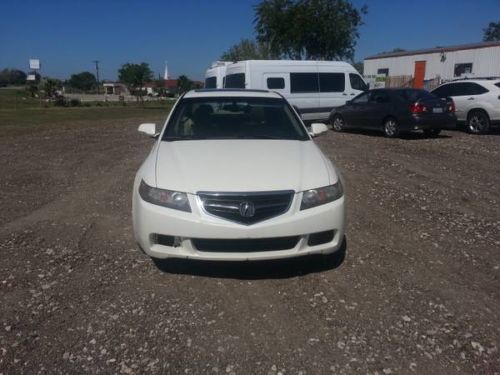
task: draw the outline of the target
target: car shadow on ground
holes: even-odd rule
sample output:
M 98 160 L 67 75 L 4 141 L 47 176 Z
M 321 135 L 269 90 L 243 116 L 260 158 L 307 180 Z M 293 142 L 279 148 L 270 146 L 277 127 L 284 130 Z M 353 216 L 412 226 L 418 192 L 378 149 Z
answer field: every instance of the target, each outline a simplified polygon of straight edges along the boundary
M 222 262 L 189 260 L 185 259 L 172 259 L 164 260 L 154 259 L 153 261 L 157 268 L 166 273 L 208 277 L 247 280 L 270 279 L 282 279 L 294 277 L 336 269 L 341 266 L 345 259 L 347 248 L 347 242 L 345 238 L 342 245 L 337 252 L 331 255 L 324 255 L 306 256 L 282 260 L 262 261 Z
M 423 134 L 423 132 L 416 131 L 414 132 L 403 132 L 395 139 L 412 140 L 424 140 L 441 139 L 445 139 L 452 138 L 452 136 L 447 134 L 440 134 L 436 137 L 429 137 Z M 347 129 L 342 132 L 353 134 L 364 135 L 364 136 L 377 137 L 384 138 L 385 136 L 383 132 L 374 130 L 360 129 Z M 445 130 L 453 130 L 451 129 L 442 129 Z

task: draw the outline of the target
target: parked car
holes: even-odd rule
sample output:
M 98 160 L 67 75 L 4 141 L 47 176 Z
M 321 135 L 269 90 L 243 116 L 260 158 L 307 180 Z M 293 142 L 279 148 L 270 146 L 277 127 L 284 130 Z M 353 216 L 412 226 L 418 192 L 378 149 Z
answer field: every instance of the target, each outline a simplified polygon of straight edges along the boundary
M 352 65 L 345 62 L 331 61 L 267 60 L 249 60 L 236 62 L 226 67 L 225 87 L 229 88 L 273 90 L 284 96 L 296 109 L 304 120 L 310 121 L 315 120 L 326 121 L 331 110 L 344 104 L 349 99 L 368 89 L 368 87 L 361 76 Z
M 457 120 L 461 124 L 465 124 L 468 131 L 475 134 L 485 134 L 489 132 L 491 125 L 500 125 L 500 79 L 464 79 L 446 83 L 433 90 L 432 93 L 440 98 L 451 97 L 455 103 Z
M 342 254 L 345 226 L 345 210 L 343 185 L 338 170 L 310 138 L 329 130 L 325 124 L 312 123 L 310 134 L 295 111 L 282 96 L 274 92 L 243 90 L 197 90 L 189 92 L 179 99 L 168 118 L 162 131 L 158 134 L 154 124 L 142 124 L 138 130 L 158 139 L 137 173 L 133 189 L 133 223 L 135 238 L 142 249 L 153 258 L 192 258 L 206 260 L 261 260 L 294 257 L 312 254 Z
M 387 137 L 397 137 L 401 132 L 422 130 L 426 136 L 433 137 L 438 136 L 442 128 L 454 126 L 456 120 L 453 101 L 441 99 L 424 90 L 407 88 L 401 89 L 374 89 L 361 94 L 341 107 L 334 109 L 330 115 L 330 123 L 334 131 L 341 131 L 348 128 L 383 130 Z

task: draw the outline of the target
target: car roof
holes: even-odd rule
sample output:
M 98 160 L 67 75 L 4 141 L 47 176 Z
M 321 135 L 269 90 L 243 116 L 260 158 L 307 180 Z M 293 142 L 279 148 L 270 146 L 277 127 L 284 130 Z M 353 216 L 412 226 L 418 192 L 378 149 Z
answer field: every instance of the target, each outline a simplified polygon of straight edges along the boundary
M 470 82 L 474 83 L 487 84 L 489 83 L 494 84 L 500 82 L 500 78 L 482 78 L 470 79 L 464 78 L 466 79 L 458 79 L 442 83 L 444 84 L 457 83 Z
M 238 89 L 199 89 L 195 90 L 188 91 L 184 96 L 184 98 L 201 98 L 208 97 L 206 98 L 223 97 L 248 97 L 267 98 L 271 98 L 284 99 L 281 95 L 275 92 L 266 90 L 260 90 Z

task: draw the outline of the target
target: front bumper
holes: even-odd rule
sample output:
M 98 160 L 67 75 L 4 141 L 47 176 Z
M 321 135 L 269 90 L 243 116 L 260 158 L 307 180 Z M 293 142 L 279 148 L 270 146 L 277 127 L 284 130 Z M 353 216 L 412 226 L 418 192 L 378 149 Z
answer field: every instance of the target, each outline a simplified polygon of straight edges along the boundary
M 329 254 L 335 252 L 342 246 L 345 230 L 345 209 L 344 196 L 333 202 L 306 210 L 300 211 L 301 193 L 295 194 L 292 204 L 287 212 L 279 216 L 251 225 L 240 224 L 213 216 L 204 211 L 198 197 L 194 195 L 189 195 L 192 212 L 188 213 L 151 204 L 142 200 L 135 189 L 133 199 L 133 215 L 134 233 L 136 241 L 147 254 L 154 258 L 184 258 L 204 260 L 225 261 L 266 260 L 288 258 L 313 254 Z M 215 249 L 200 251 L 195 245 L 198 239 L 230 240 L 239 239 L 270 239 L 291 236 L 298 236 L 298 242 L 291 248 L 282 250 L 268 249 L 264 251 L 232 251 L 226 248 L 219 251 Z M 334 230 L 333 238 L 327 242 L 312 246 L 308 244 L 310 234 Z M 175 237 L 175 243 L 170 247 L 157 242 L 158 235 Z

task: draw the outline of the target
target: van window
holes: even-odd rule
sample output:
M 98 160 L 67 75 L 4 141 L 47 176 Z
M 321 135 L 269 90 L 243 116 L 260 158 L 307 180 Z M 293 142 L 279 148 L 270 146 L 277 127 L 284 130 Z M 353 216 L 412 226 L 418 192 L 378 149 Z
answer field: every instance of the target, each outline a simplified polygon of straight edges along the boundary
M 318 82 L 318 77 L 317 73 L 290 73 L 290 87 L 291 93 L 316 93 L 319 91 Z
M 345 92 L 345 77 L 344 73 L 319 73 L 319 80 L 320 92 Z
M 357 90 L 365 91 L 369 89 L 368 88 L 366 84 L 358 74 L 356 74 L 350 73 L 349 76 L 351 87 L 352 89 Z
M 277 77 L 275 78 L 267 78 L 267 88 L 270 89 L 284 89 L 285 85 L 285 83 L 284 78 Z
M 212 88 L 216 88 L 216 77 L 209 77 L 205 79 L 205 88 L 211 89 Z
M 244 89 L 245 87 L 245 74 L 243 73 L 237 73 L 235 74 L 230 74 L 225 77 L 225 88 L 237 88 Z

